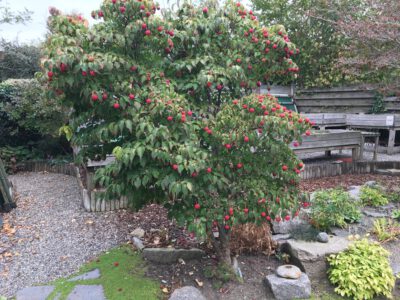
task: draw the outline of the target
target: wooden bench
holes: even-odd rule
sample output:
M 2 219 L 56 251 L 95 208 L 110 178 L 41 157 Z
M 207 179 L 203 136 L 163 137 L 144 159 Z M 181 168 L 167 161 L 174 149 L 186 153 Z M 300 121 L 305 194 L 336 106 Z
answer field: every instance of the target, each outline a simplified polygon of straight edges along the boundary
M 329 128 L 340 127 L 345 127 L 346 125 L 346 114 L 340 113 L 308 113 L 304 114 L 301 114 L 310 119 L 310 121 L 314 123 L 314 125 L 313 126 L 318 128 L 322 130 L 324 130 L 329 127 Z
M 354 161 L 359 160 L 361 153 L 362 134 L 358 131 L 334 130 L 330 130 L 328 131 L 318 131 L 313 134 L 309 136 L 303 136 L 303 140 L 301 144 L 297 147 L 293 146 L 293 142 L 290 146 L 296 154 L 319 152 L 325 152 L 326 155 L 330 155 L 331 150 L 337 150 L 352 149 L 352 157 Z

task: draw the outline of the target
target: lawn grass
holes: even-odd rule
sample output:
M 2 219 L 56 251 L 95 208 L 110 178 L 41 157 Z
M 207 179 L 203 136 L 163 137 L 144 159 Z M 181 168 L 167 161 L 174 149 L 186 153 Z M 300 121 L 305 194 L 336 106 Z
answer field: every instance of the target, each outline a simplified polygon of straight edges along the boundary
M 61 294 L 60 300 L 65 300 L 76 285 L 88 285 L 93 284 L 102 285 L 104 289 L 105 295 L 108 300 L 143 300 L 161 299 L 160 290 L 158 283 L 150 279 L 144 277 L 145 266 L 142 258 L 140 254 L 134 251 L 128 246 L 122 246 L 104 253 L 94 260 L 82 266 L 79 272 L 67 278 L 62 278 L 48 284 L 49 285 L 54 285 L 55 289 L 47 300 L 53 300 L 57 294 Z M 66 281 L 70 278 L 95 269 L 99 269 L 101 275 L 98 279 L 75 281 L 72 282 Z

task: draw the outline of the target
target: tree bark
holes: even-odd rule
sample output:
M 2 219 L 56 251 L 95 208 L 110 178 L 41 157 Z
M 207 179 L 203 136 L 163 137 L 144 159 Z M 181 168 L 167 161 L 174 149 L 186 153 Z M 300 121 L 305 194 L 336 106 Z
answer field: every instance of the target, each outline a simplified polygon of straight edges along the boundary
M 218 225 L 218 229 L 219 235 L 216 239 L 212 231 L 211 234 L 211 238 L 212 244 L 218 260 L 221 263 L 226 265 L 227 266 L 232 267 L 232 262 L 230 248 L 230 233 L 225 231 L 225 230 L 222 225 Z

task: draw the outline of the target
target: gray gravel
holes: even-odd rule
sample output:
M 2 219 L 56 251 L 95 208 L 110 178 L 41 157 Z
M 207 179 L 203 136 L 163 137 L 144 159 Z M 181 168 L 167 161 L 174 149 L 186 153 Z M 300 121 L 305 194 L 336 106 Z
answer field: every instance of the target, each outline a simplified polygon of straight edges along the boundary
M 11 257 L 0 257 L 0 295 L 11 297 L 15 295 L 18 290 L 30 285 L 47 282 L 57 278 L 67 276 L 77 271 L 82 264 L 93 258 L 101 252 L 127 241 L 131 229 L 127 217 L 129 213 L 124 210 L 102 213 L 91 213 L 85 212 L 81 205 L 81 197 L 75 177 L 65 175 L 48 173 L 21 173 L 10 177 L 20 196 L 18 207 L 4 217 L 17 231 L 9 236 L 5 234 L 0 235 L 0 253 L 12 253 Z

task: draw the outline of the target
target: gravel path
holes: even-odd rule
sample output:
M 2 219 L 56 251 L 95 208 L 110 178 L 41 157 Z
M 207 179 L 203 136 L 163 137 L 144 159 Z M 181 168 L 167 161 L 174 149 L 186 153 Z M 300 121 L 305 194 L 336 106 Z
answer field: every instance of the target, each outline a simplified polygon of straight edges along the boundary
M 81 198 L 75 177 L 58 174 L 46 173 L 20 173 L 9 177 L 19 193 L 18 207 L 8 214 L 4 215 L 5 223 L 11 226 L 0 234 L 0 295 L 11 297 L 20 289 L 33 284 L 44 283 L 57 278 L 69 275 L 78 270 L 81 265 L 94 257 L 101 252 L 127 241 L 133 225 L 130 221 L 132 213 L 123 210 L 98 214 L 85 212 L 81 205 Z

